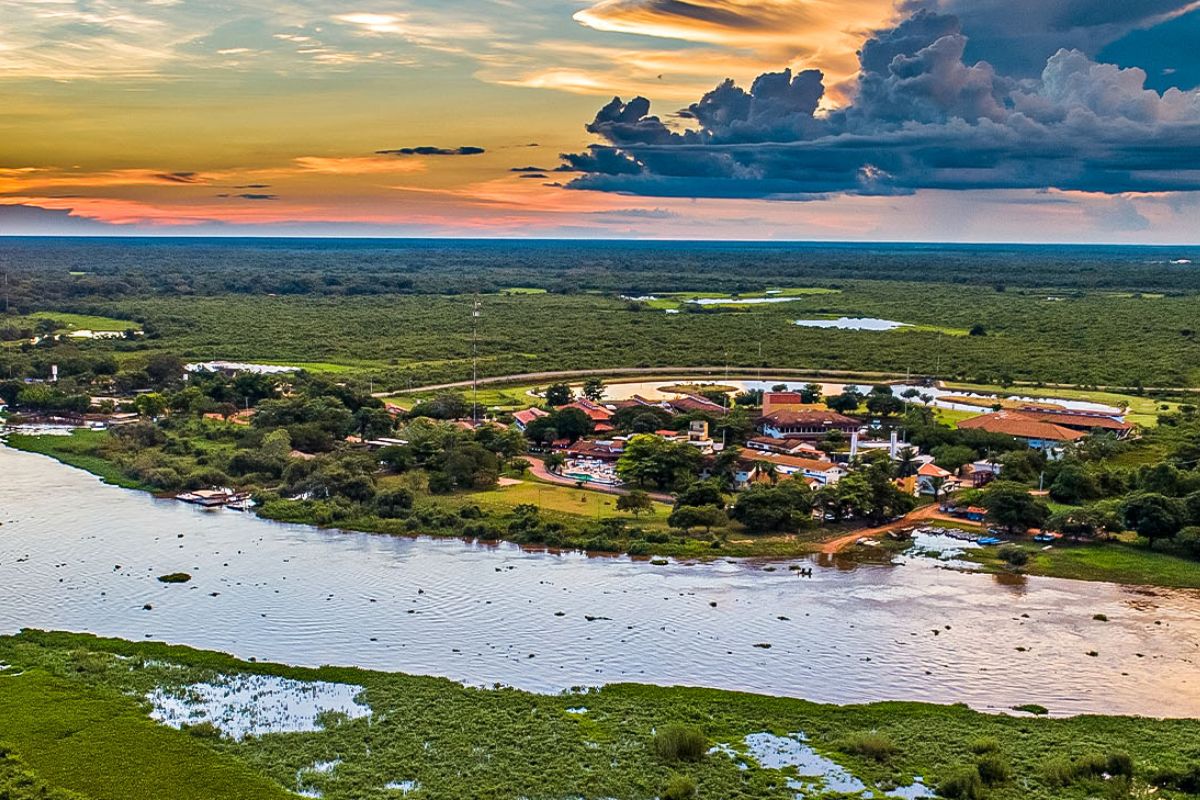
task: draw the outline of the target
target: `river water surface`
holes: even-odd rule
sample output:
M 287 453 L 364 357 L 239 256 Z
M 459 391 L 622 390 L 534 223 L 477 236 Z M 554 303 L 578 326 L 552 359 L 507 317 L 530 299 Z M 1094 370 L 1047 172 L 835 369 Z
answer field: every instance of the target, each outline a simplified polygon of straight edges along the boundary
M 842 703 L 895 699 L 966 703 L 985 710 L 1037 702 L 1060 714 L 1092 712 L 1200 717 L 1200 593 L 1032 578 L 1018 583 L 940 568 L 932 559 L 912 559 L 896 566 L 816 566 L 812 579 L 758 562 L 653 565 L 629 559 L 531 552 L 512 546 L 337 532 L 268 522 L 230 511 L 206 512 L 184 504 L 103 485 L 85 472 L 0 446 L 0 633 L 27 627 L 81 631 L 124 638 L 161 640 L 298 665 L 338 664 L 445 676 L 472 684 L 504 683 L 540 692 L 620 681 L 711 686 Z M 181 570 L 195 576 L 188 584 L 161 584 L 156 576 Z

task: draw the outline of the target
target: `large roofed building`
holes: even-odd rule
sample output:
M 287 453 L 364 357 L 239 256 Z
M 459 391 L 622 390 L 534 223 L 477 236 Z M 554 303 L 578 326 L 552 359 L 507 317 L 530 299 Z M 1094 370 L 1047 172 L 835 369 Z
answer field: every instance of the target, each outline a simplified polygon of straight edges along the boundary
M 862 428 L 862 422 L 835 412 L 823 410 L 782 410 L 763 417 L 760 421 L 762 432 L 765 436 L 776 438 L 823 438 L 832 431 L 838 431 L 847 435 L 853 434 Z
M 1010 436 L 1023 440 L 1031 447 L 1041 450 L 1051 457 L 1060 455 L 1064 446 L 1087 437 L 1085 432 L 1044 420 L 1039 413 L 1013 410 L 1004 410 L 967 419 L 959 422 L 958 427 L 965 430 L 980 430 Z

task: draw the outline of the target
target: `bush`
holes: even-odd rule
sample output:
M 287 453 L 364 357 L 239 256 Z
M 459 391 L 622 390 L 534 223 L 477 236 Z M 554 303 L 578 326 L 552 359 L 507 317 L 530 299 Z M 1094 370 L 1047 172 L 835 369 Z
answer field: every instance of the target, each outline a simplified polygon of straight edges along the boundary
M 898 752 L 898 748 L 892 739 L 888 736 L 874 731 L 854 734 L 841 743 L 841 749 L 846 752 L 851 753 L 880 762 L 887 761 Z
M 164 583 L 186 583 L 190 581 L 192 577 L 191 575 L 185 572 L 176 572 L 159 576 L 157 581 Z
M 1029 556 L 1028 552 L 1019 546 L 1014 544 L 1004 544 L 997 551 L 997 556 L 1006 563 L 1009 567 L 1020 567 L 1026 565 L 1029 560 Z
M 704 755 L 707 749 L 707 739 L 701 730 L 693 726 L 673 724 L 664 727 L 656 733 L 654 741 L 654 748 L 659 757 L 669 761 L 699 761 Z
M 406 517 L 408 512 L 412 507 L 414 502 L 414 493 L 405 488 L 397 488 L 379 492 L 374 499 L 375 511 L 379 517 L 392 519 Z
M 1008 783 L 1012 778 L 1012 771 L 1008 761 L 998 754 L 992 753 L 982 757 L 977 764 L 977 771 L 982 782 L 987 786 L 994 786 Z
M 1042 777 L 1045 783 L 1057 787 L 1065 787 L 1074 782 L 1075 778 L 1074 766 L 1070 760 L 1064 757 L 1055 757 L 1042 764 Z
M 1107 758 L 1106 773 L 1112 776 L 1120 776 L 1132 778 L 1134 773 L 1134 767 L 1132 759 L 1128 753 L 1122 752 L 1115 752 L 1109 754 Z
M 1191 794 L 1200 794 L 1200 764 L 1194 764 L 1189 768 L 1181 770 L 1168 770 L 1160 771 L 1151 778 L 1151 783 L 1160 788 L 1168 788 Z
M 955 772 L 938 784 L 937 791 L 938 795 L 953 800 L 981 800 L 984 792 L 983 783 L 977 769 L 964 767 Z
M 983 755 L 1000 751 L 1000 745 L 999 741 L 991 737 L 983 737 L 973 740 L 970 744 L 970 748 L 971 752 L 977 755 Z
M 661 800 L 690 800 L 696 796 L 697 786 L 695 781 L 688 776 L 674 775 L 667 783 L 661 795 Z

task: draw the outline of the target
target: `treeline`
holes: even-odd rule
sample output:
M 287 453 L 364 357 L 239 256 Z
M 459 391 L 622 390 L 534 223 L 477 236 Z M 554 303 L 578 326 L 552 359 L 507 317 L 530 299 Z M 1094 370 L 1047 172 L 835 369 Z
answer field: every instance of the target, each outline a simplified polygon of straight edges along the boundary
M 825 285 L 844 280 L 924 281 L 957 284 L 1192 292 L 1200 289 L 1200 252 L 1196 248 L 927 245 L 877 245 L 713 243 L 396 240 L 31 239 L 15 238 L 0 242 L 0 272 L 9 274 L 5 302 L 18 309 L 104 298 L 238 294 L 337 295 L 492 292 L 516 286 L 566 293 L 591 290 L 641 292 L 676 290 L 747 291 L 773 284 Z

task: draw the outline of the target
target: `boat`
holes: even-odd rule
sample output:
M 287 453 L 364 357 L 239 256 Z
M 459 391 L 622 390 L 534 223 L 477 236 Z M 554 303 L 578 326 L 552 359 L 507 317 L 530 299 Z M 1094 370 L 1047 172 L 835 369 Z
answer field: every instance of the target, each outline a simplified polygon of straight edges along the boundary
M 986 536 L 988 537 L 983 537 L 976 540 L 978 544 L 986 546 L 1000 544 L 1002 539 L 992 536 Z

